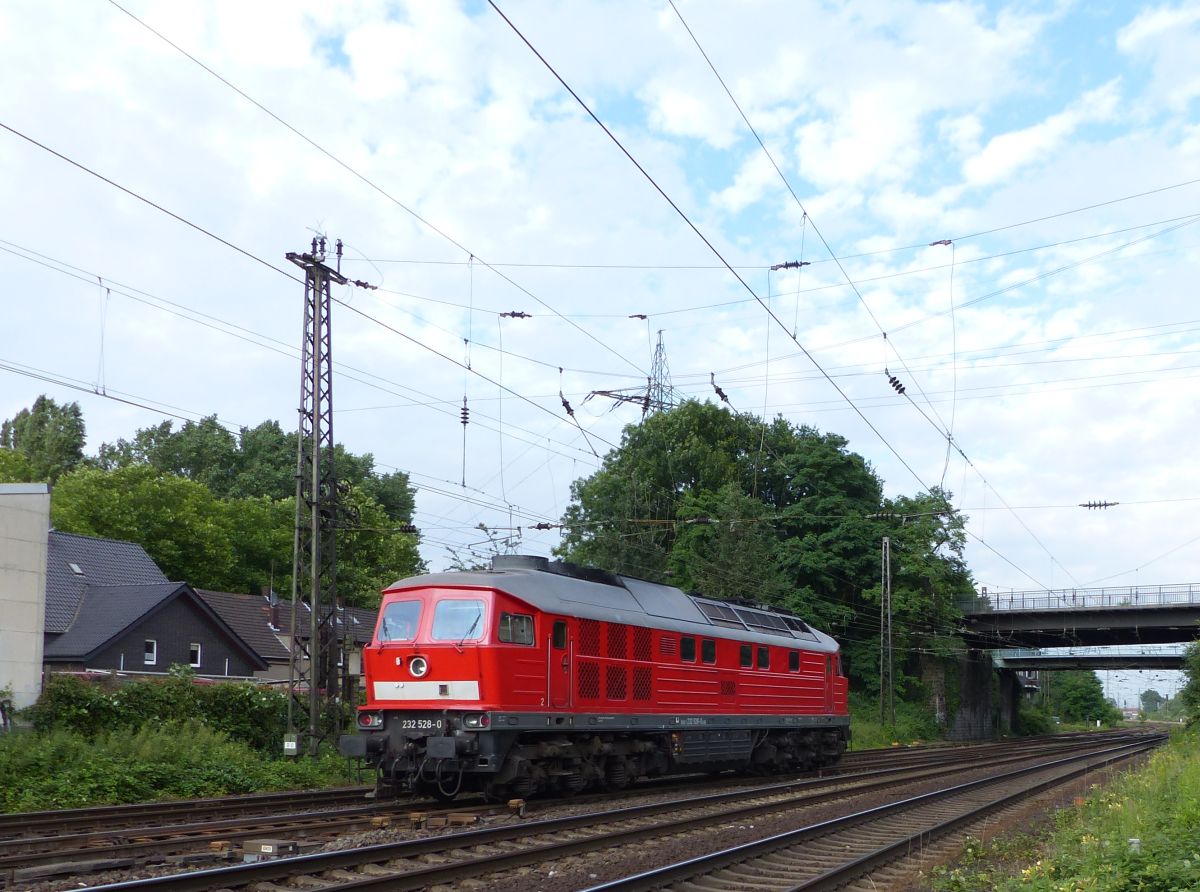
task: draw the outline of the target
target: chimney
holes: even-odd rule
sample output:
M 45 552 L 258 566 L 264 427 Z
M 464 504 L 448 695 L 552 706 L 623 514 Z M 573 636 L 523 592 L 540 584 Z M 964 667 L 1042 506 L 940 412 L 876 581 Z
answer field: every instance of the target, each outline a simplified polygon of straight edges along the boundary
M 268 601 L 269 607 L 268 613 L 269 617 L 269 625 L 276 630 L 280 629 L 280 624 L 279 605 L 277 596 L 269 585 L 264 585 L 262 588 L 262 595 Z

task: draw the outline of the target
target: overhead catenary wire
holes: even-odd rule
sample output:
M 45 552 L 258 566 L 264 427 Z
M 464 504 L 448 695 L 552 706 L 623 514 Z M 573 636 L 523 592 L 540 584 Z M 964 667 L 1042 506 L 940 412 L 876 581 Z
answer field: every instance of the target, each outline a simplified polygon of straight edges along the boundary
M 229 321 L 106 277 L 98 277 L 105 279 L 107 291 L 219 333 L 293 359 L 299 357 L 299 350 L 288 343 Z M 455 415 L 443 408 L 454 404 L 452 400 L 439 399 L 412 387 L 337 359 L 334 364 L 341 377 L 394 396 L 407 396 L 406 391 L 424 399 L 409 397 L 406 403 L 399 405 L 392 404 L 383 408 L 420 407 Z M 0 250 L 82 282 L 90 282 L 99 276 L 80 268 L 0 239 Z M 518 431 L 540 439 L 545 435 L 509 422 L 509 436 L 528 443 L 510 431 Z M 503 422 L 481 413 L 478 418 L 489 421 Z M 484 423 L 483 428 L 501 433 L 501 429 Z M 569 444 L 559 442 L 560 447 L 574 449 Z M 591 454 L 588 450 L 579 449 L 582 454 Z M 355 410 L 338 408 L 337 412 Z
M 787 327 L 734 267 L 732 267 L 717 248 L 629 151 L 620 140 L 558 72 L 542 54 L 504 13 L 494 0 L 488 0 L 489 5 L 529 49 L 583 110 L 604 132 L 609 139 L 640 173 L 740 284 L 763 308 L 776 324 L 791 337 Z M 933 491 L 898 450 L 877 428 L 797 338 L 791 339 L 855 412 L 863 422 L 925 490 Z M 985 546 L 1014 567 L 1013 562 L 990 546 Z M 1025 571 L 1021 570 L 1023 574 L 1035 579 Z
M 7 130 L 90 175 L 95 177 L 248 258 L 274 271 L 298 284 L 303 284 L 304 280 L 294 276 L 289 272 L 173 212 L 130 189 L 125 187 L 1 122 L 0 127 Z M 381 327 L 452 364 L 465 369 L 464 364 L 416 338 L 369 314 L 343 299 L 333 297 L 332 301 L 352 313 Z M 471 373 L 490 383 L 498 386 L 510 395 L 527 403 L 537 409 L 553 416 L 553 412 L 540 404 L 509 388 L 474 369 L 466 369 Z M 602 442 L 611 447 L 615 445 L 599 435 L 593 435 Z
M 562 314 L 531 291 L 488 262 L 389 192 L 237 86 L 114 0 L 107 0 L 110 4 L 250 103 L 364 184 L 402 210 L 425 227 L 451 244 L 470 258 L 477 261 L 512 286 L 557 316 L 604 349 L 644 374 L 643 370 L 634 362 Z

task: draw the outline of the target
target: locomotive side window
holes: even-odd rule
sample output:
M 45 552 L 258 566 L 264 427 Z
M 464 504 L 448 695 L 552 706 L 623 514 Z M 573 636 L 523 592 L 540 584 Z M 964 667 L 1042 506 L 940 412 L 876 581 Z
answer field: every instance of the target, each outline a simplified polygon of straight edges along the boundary
M 532 615 L 514 614 L 501 611 L 498 627 L 498 641 L 505 643 L 512 643 L 526 645 L 534 644 L 533 619 Z
M 681 637 L 680 649 L 681 659 L 687 662 L 696 662 L 696 642 L 694 637 Z
M 769 655 L 769 648 L 765 646 L 759 646 L 757 649 L 757 667 L 761 669 L 768 669 L 770 664 Z
M 751 667 L 753 664 L 753 660 L 752 645 L 748 644 L 742 644 L 740 647 L 740 657 L 739 662 L 741 667 Z
M 421 612 L 421 603 L 417 601 L 397 601 L 388 604 L 384 609 L 380 625 L 379 637 L 381 642 L 403 641 L 411 641 L 415 639 Z
M 788 669 L 792 672 L 798 672 L 800 668 L 800 655 L 798 651 L 789 651 L 788 656 Z
M 710 664 L 715 664 L 716 660 L 716 642 L 711 639 L 702 639 L 701 644 L 701 657 L 703 663 Z
M 555 649 L 565 649 L 567 638 L 567 622 L 560 620 L 554 623 L 552 635 L 552 644 Z
M 484 601 L 472 599 L 470 600 L 443 600 L 436 605 L 431 636 L 433 640 L 460 642 L 478 639 L 483 626 Z

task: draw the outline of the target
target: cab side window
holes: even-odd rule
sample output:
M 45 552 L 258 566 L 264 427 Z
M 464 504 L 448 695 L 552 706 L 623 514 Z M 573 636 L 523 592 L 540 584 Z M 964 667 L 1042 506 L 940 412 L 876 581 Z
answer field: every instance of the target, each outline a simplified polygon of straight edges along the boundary
M 740 644 L 739 661 L 740 667 L 751 667 L 753 664 L 753 650 L 752 645 L 748 644 Z
M 711 639 L 702 639 L 701 644 L 701 658 L 703 663 L 712 664 L 716 664 L 716 642 Z
M 534 644 L 533 627 L 533 619 L 532 615 L 515 614 L 501 611 L 498 628 L 498 638 L 499 642 L 529 645 Z

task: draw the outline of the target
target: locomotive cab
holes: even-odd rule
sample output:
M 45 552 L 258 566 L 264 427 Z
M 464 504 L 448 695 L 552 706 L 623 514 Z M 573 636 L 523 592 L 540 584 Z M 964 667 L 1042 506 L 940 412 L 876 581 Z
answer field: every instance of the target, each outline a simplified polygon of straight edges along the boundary
M 427 588 L 388 592 L 383 596 L 375 636 L 362 655 L 368 702 L 357 713 L 358 734 L 342 736 L 338 746 L 343 754 L 376 762 L 380 793 L 415 791 L 450 799 L 460 791 L 468 763 L 473 772 L 491 766 L 496 754 L 482 752 L 477 732 L 491 724 L 487 714 L 479 710 L 486 692 L 481 656 L 492 637 L 496 592 L 482 589 Z

